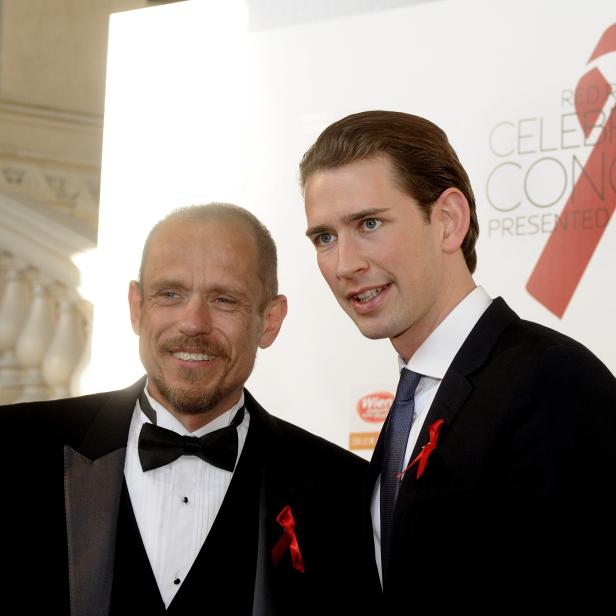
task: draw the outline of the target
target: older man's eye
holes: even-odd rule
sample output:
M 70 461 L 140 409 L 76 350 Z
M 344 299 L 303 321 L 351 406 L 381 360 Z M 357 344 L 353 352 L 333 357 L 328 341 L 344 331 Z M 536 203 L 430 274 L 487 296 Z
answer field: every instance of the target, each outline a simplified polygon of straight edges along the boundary
M 157 292 L 152 296 L 152 300 L 161 305 L 168 305 L 175 304 L 182 301 L 182 296 L 179 292 L 171 290 L 162 290 Z
M 241 308 L 242 303 L 236 299 L 232 297 L 226 296 L 215 296 L 212 301 L 213 305 L 218 309 L 225 311 L 235 311 Z
M 179 293 L 172 291 L 168 290 L 164 290 L 157 293 L 157 297 L 161 298 L 162 299 L 175 299 L 180 297 Z

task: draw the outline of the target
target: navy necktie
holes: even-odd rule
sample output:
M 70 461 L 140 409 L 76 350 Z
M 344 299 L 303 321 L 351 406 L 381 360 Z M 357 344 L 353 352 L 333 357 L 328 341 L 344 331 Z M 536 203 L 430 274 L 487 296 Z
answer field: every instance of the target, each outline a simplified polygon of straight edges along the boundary
M 194 455 L 218 467 L 232 472 L 237 461 L 238 439 L 236 427 L 240 424 L 244 416 L 244 407 L 238 410 L 230 425 L 209 433 L 201 437 L 181 435 L 156 425 L 156 414 L 143 392 L 139 397 L 140 405 L 143 411 L 153 423 L 144 423 L 139 434 L 138 451 L 143 472 L 171 463 L 182 455 Z
M 390 411 L 384 441 L 383 462 L 381 472 L 380 503 L 381 547 L 381 559 L 383 580 L 385 580 L 390 554 L 393 519 L 394 511 L 401 479 L 398 476 L 401 472 L 411 426 L 413 421 L 414 411 L 414 396 L 416 388 L 422 376 L 403 367 L 401 374 L 395 398 Z

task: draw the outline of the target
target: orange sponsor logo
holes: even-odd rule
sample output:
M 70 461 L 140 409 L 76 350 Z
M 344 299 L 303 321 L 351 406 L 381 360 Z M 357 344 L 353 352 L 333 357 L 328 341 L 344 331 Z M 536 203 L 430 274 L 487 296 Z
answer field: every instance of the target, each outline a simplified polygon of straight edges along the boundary
M 363 432 L 361 433 L 350 433 L 349 438 L 349 448 L 352 450 L 374 450 L 379 434 L 378 432 Z
M 363 396 L 357 403 L 357 411 L 362 420 L 373 423 L 379 423 L 384 421 L 388 413 L 395 396 L 388 392 L 381 391 L 368 394 Z

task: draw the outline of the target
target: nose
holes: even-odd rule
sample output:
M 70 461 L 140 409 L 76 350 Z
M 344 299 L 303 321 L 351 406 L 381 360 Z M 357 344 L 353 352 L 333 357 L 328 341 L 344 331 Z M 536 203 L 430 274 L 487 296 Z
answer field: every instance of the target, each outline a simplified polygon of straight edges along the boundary
M 193 294 L 187 301 L 182 308 L 178 328 L 180 332 L 187 336 L 193 336 L 210 333 L 212 329 L 212 318 L 211 309 L 206 300 L 198 294 Z
M 339 279 L 351 278 L 358 273 L 367 269 L 367 261 L 356 241 L 351 237 L 346 237 L 341 235 L 338 239 L 337 246 L 337 270 L 336 274 Z

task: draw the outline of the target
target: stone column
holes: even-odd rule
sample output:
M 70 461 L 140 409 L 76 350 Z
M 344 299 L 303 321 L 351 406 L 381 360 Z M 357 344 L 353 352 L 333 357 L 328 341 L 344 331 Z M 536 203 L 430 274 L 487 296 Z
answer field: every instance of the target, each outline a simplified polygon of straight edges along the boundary
M 29 283 L 25 274 L 26 264 L 16 259 L 4 257 L 6 269 L 2 299 L 0 306 L 0 403 L 9 403 L 19 399 L 22 391 L 22 369 L 16 357 L 15 346 L 23 328 L 29 311 L 31 292 Z

